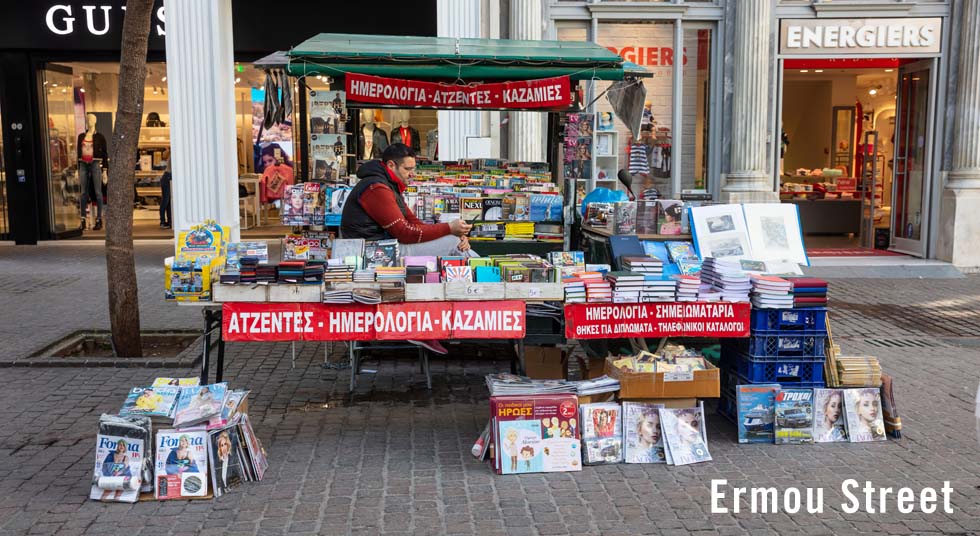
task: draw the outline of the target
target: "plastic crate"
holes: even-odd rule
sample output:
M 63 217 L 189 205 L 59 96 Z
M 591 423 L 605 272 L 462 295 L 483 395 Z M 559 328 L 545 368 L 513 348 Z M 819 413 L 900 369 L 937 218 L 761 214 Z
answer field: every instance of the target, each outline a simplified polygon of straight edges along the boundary
M 765 357 L 784 357 L 788 356 L 803 357 L 825 357 L 825 344 L 827 336 L 826 332 L 796 331 L 756 331 L 748 338 L 748 347 L 746 353 L 754 358 Z
M 740 355 L 736 358 L 737 366 L 737 374 L 740 380 L 746 379 L 746 383 L 778 383 L 782 384 L 815 383 L 823 384 L 824 357 L 800 357 L 796 358 L 756 357 Z
M 797 331 L 801 330 L 826 332 L 826 322 L 827 308 L 799 308 L 795 309 L 751 309 L 751 329 L 763 331 Z
M 717 413 L 725 418 L 737 423 L 737 404 L 735 400 L 727 396 L 723 396 L 718 399 Z

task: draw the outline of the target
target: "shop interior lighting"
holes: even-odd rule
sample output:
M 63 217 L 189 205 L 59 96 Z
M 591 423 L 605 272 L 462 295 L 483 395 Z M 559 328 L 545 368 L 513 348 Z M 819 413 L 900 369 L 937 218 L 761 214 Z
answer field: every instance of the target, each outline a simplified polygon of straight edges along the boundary
M 894 69 L 884 69 L 884 73 L 885 72 L 889 73 L 894 71 Z
M 825 71 L 822 69 L 817 69 L 813 72 L 818 73 L 822 73 Z
M 869 89 L 868 93 L 871 95 L 876 95 L 881 88 L 882 86 L 878 85 L 880 86 L 875 86 L 870 89 Z
M 167 76 L 163 76 L 161 79 L 161 82 L 166 82 L 167 80 Z
M 235 83 L 237 84 L 240 83 L 241 79 L 240 77 L 236 77 L 235 79 Z
M 807 73 L 810 71 L 807 69 L 802 69 L 804 70 L 800 70 L 800 73 Z
M 86 89 L 85 91 L 85 88 L 81 88 L 78 90 L 82 93 L 85 93 Z

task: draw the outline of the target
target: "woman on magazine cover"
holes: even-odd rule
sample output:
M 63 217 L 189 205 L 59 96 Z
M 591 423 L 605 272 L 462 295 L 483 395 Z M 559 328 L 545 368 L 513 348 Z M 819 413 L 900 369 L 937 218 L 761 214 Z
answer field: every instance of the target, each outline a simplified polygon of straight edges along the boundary
M 664 460 L 663 448 L 661 441 L 661 427 L 660 418 L 657 410 L 641 412 L 636 425 L 636 431 L 638 439 L 637 443 L 637 447 L 643 451 L 643 456 L 654 462 Z
M 208 387 L 209 386 L 202 386 L 197 394 L 192 399 L 190 405 L 190 409 L 199 414 L 209 413 L 213 412 L 214 402 L 213 396 Z
M 109 477 L 132 477 L 127 451 L 128 445 L 124 439 L 119 439 L 114 451 L 109 452 L 102 464 L 102 476 Z M 104 490 L 101 499 L 106 500 L 110 498 L 115 499 L 119 499 L 124 490 Z
M 227 490 L 229 486 L 228 477 L 228 472 L 230 461 L 230 455 L 232 446 L 229 433 L 223 430 L 217 437 L 216 457 L 218 461 L 218 467 L 216 467 L 218 484 L 222 490 Z
M 834 442 L 847 441 L 847 437 L 844 430 L 843 419 L 843 404 L 842 399 L 843 395 L 842 391 L 835 391 L 827 395 L 823 402 L 822 411 L 823 418 L 820 423 L 816 423 L 815 438 L 816 442 Z
M 880 411 L 879 401 L 873 389 L 862 389 L 855 402 L 854 412 L 857 417 L 857 430 L 851 431 L 853 440 L 858 441 L 871 441 L 880 439 L 884 437 L 884 431 L 878 422 Z
M 299 188 L 288 188 L 288 195 L 286 211 L 286 216 L 290 218 L 297 218 L 301 220 L 304 214 L 303 209 L 304 205 L 303 198 L 303 191 Z
M 700 410 L 691 409 L 679 411 L 676 416 L 677 420 L 677 431 L 679 438 L 680 446 L 678 450 L 682 453 L 690 452 L 695 459 L 699 460 L 703 459 L 705 455 L 703 439 L 701 432 L 700 414 Z M 673 454 L 673 447 L 671 450 Z
M 135 408 L 139 410 L 148 411 L 154 410 L 157 406 L 163 402 L 163 397 L 160 395 L 155 393 L 152 388 L 146 388 L 137 399 L 135 403 Z
M 190 451 L 190 441 L 188 435 L 181 435 L 179 439 L 178 446 L 171 450 L 166 461 L 166 470 L 167 474 L 175 475 L 187 472 L 197 472 L 199 471 L 193 458 Z

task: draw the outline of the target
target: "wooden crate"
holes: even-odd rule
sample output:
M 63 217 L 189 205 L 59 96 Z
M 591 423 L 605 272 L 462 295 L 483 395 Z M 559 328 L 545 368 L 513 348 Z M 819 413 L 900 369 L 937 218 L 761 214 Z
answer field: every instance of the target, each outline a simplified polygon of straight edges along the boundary
M 452 282 L 445 284 L 445 298 L 448 300 L 500 300 L 505 299 L 505 283 L 480 283 Z
M 317 303 L 322 301 L 322 285 L 316 284 L 277 284 L 269 286 L 269 302 L 294 302 Z

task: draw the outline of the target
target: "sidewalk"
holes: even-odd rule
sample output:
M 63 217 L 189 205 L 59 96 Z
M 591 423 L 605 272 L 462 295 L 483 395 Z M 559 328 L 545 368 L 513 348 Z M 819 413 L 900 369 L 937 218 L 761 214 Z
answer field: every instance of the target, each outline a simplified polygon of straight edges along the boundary
M 348 370 L 324 369 L 322 344 L 299 344 L 296 368 L 291 369 L 289 344 L 229 344 L 225 376 L 232 386 L 252 389 L 250 414 L 270 456 L 271 467 L 264 482 L 245 485 L 214 501 L 104 505 L 87 499 L 98 415 L 119 410 L 128 389 L 160 375 L 195 375 L 194 369 L 1 368 L 0 407 L 0 534 L 530 534 L 721 534 L 980 533 L 980 459 L 973 414 L 980 369 L 980 276 L 958 279 L 832 280 L 833 333 L 848 355 L 875 354 L 894 377 L 905 429 L 905 439 L 873 444 L 826 444 L 807 446 L 737 445 L 734 425 L 709 411 L 708 432 L 712 462 L 683 467 L 628 465 L 587 467 L 579 473 L 498 477 L 468 454 L 489 413 L 483 374 L 508 369 L 509 362 L 458 351 L 432 361 L 433 388 L 430 394 L 411 354 L 369 361 L 353 398 L 347 394 Z M 5 311 L 0 333 L 4 357 L 24 355 L 77 328 L 107 328 L 103 248 L 88 245 L 16 249 L 0 246 L 0 295 Z M 730 487 L 824 487 L 825 507 L 823 514 L 711 514 L 711 479 L 727 479 Z M 947 479 L 953 488 L 953 514 L 845 514 L 840 485 L 847 477 L 879 487 L 940 488 Z M 168 246 L 138 246 L 143 326 L 149 328 L 199 328 L 199 315 L 162 301 L 162 262 Z

